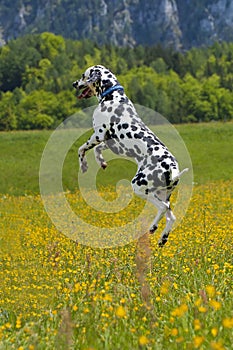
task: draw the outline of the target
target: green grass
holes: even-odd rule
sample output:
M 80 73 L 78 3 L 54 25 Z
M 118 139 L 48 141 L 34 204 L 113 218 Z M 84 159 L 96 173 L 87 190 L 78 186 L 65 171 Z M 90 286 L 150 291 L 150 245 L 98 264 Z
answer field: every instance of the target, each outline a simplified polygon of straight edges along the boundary
M 0 132 L 0 147 L 1 151 L 0 166 L 0 193 L 4 194 L 19 195 L 39 193 L 39 187 L 38 178 L 40 161 L 45 145 L 51 134 L 51 131 L 19 131 L 15 132 Z M 188 149 L 192 160 L 194 173 L 194 182 L 201 184 L 221 179 L 228 180 L 233 179 L 233 164 L 231 160 L 231 156 L 233 147 L 233 122 L 226 123 L 190 124 L 176 126 Z M 110 162 L 109 167 L 104 171 L 98 173 L 97 180 L 103 184 L 114 184 L 123 177 L 131 179 L 136 171 L 136 167 L 133 163 L 126 160 L 115 160 Z M 78 174 L 77 149 L 80 143 L 84 142 L 85 136 L 70 149 L 65 162 L 63 172 L 63 179 L 64 187 L 72 191 L 77 188 L 78 180 Z M 151 128 L 156 132 L 156 127 Z

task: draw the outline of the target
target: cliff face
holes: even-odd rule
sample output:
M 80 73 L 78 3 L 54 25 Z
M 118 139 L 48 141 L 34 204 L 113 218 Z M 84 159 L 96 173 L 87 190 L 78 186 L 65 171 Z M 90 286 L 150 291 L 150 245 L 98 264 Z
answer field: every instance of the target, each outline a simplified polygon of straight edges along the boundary
M 29 33 L 37 33 L 45 31 L 50 31 L 56 34 L 60 34 L 67 38 L 77 39 L 88 38 L 99 43 L 110 43 L 122 46 L 133 46 L 137 44 L 150 45 L 161 43 L 165 46 L 171 46 L 177 49 L 187 49 L 193 46 L 208 45 L 217 40 L 233 41 L 233 0 L 146 0 L 71 0 L 20 0 L 13 6 L 11 0 L 2 0 L 0 6 L 0 46 L 12 38 Z

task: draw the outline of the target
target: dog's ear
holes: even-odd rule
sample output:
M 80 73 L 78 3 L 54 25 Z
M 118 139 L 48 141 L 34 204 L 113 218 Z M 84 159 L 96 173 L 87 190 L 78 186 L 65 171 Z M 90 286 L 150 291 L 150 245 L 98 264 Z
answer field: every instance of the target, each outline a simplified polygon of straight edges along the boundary
M 95 83 L 99 81 L 100 81 L 101 77 L 101 73 L 100 70 L 93 70 L 90 74 L 90 75 L 86 82 L 89 83 Z

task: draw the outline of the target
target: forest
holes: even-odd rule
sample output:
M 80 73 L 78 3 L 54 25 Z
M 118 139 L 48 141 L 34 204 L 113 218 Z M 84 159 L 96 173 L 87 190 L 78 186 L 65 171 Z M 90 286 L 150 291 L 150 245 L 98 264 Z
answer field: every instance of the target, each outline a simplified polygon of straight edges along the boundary
M 117 75 L 119 82 L 123 85 L 128 96 L 133 102 L 150 108 L 160 113 L 172 123 L 204 122 L 220 120 L 227 121 L 233 119 L 233 43 L 215 43 L 211 47 L 195 48 L 185 52 L 177 52 L 169 48 L 164 48 L 159 45 L 151 47 L 137 46 L 133 48 L 104 45 L 100 46 L 88 40 L 75 41 L 47 32 L 40 34 L 32 34 L 12 40 L 0 48 L 0 131 L 39 129 L 53 129 L 61 122 L 76 112 L 97 103 L 94 97 L 87 100 L 77 100 L 71 83 L 80 77 L 87 67 L 96 64 L 102 64 L 109 68 Z M 83 118 L 79 118 L 79 127 L 89 126 L 90 122 L 83 113 Z M 153 118 L 149 114 L 144 121 L 149 124 L 153 125 Z

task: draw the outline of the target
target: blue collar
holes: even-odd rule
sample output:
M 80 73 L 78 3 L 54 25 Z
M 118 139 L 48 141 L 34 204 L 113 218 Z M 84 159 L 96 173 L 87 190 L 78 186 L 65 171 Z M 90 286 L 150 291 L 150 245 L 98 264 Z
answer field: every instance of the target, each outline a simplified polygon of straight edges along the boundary
M 121 85 L 117 84 L 117 85 L 111 87 L 105 91 L 101 94 L 101 98 L 103 98 L 107 95 L 113 92 L 113 91 L 120 90 L 124 90 L 124 89 Z

